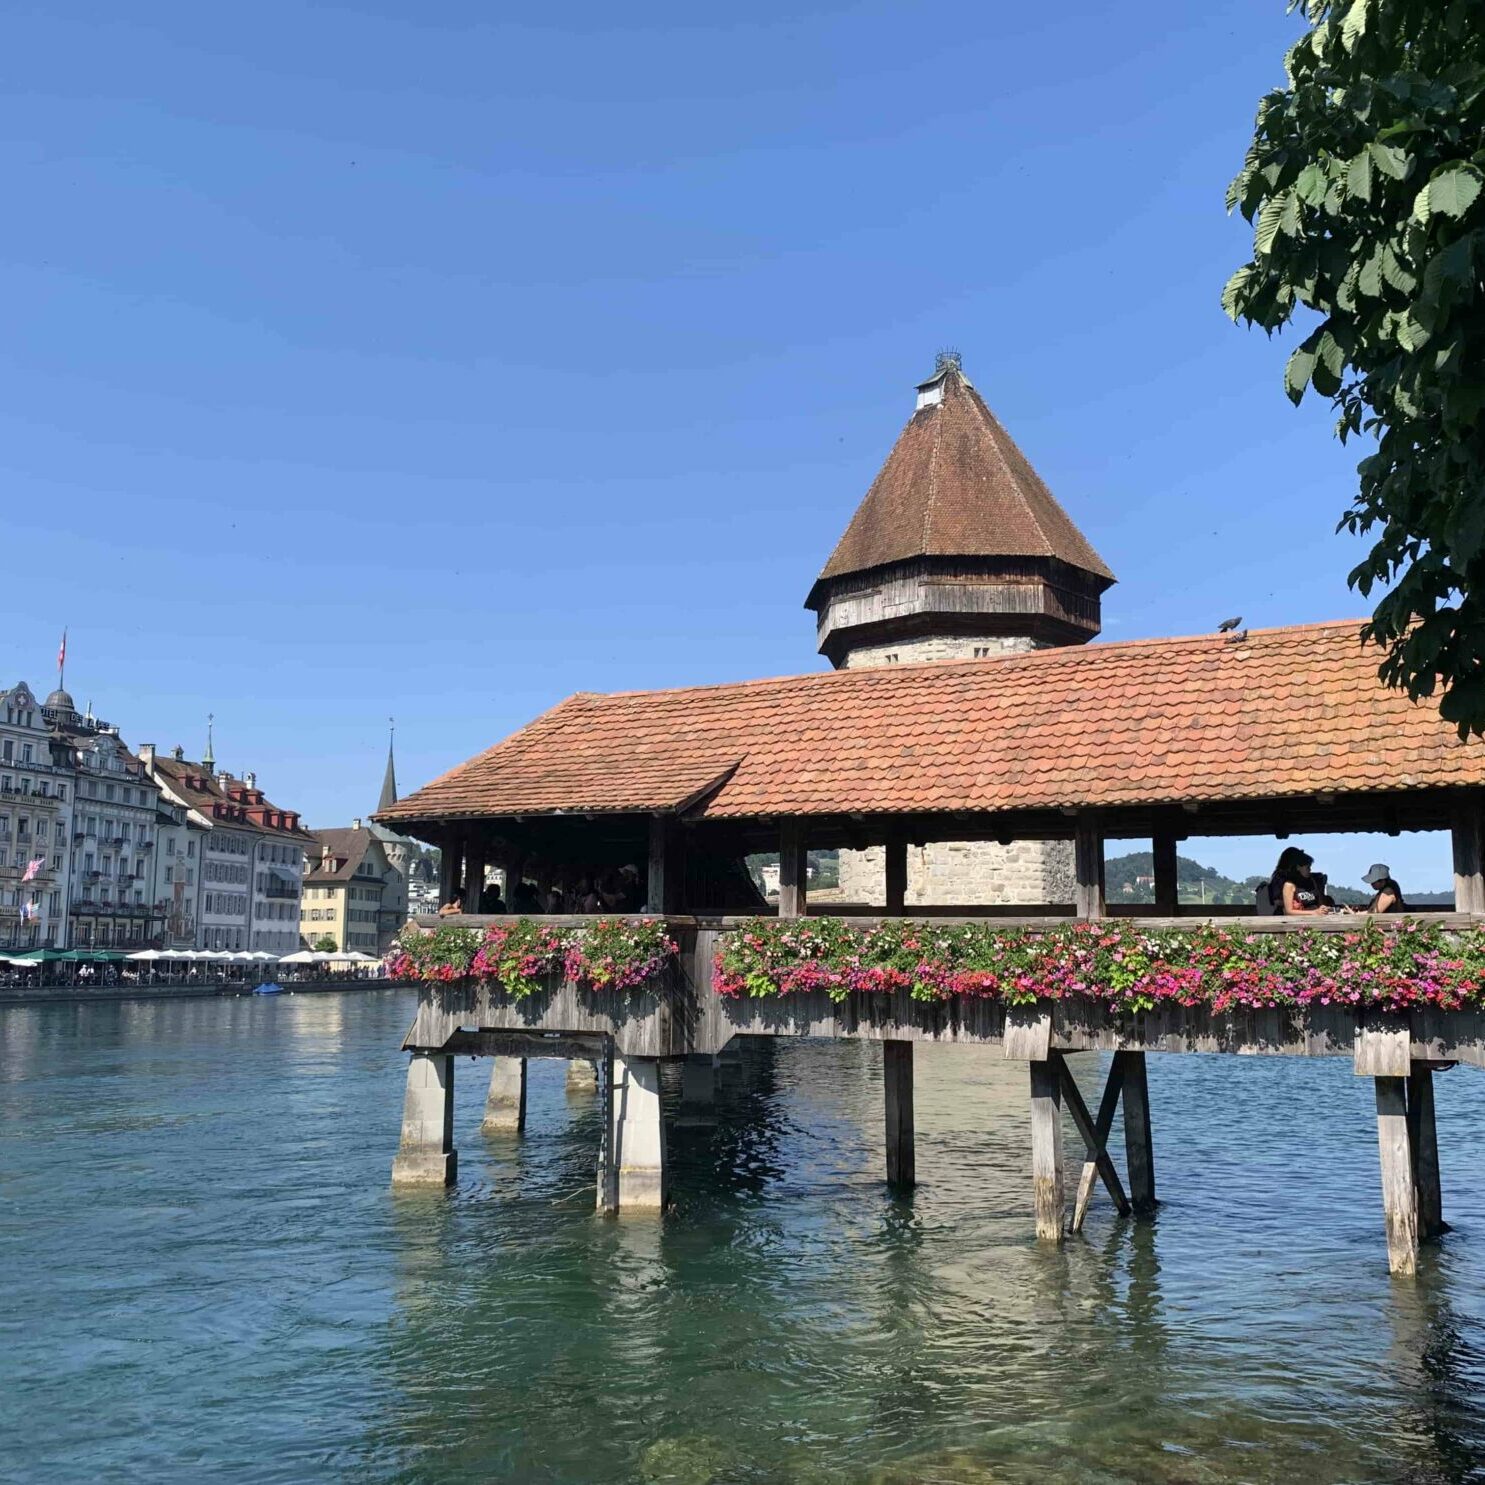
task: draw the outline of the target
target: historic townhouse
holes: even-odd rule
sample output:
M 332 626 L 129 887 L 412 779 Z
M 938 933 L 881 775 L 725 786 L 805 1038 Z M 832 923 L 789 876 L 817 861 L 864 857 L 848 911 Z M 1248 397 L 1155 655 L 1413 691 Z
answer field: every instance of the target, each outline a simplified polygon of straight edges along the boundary
M 24 680 L 0 695 L 0 948 L 64 947 L 67 941 L 67 904 L 70 874 L 68 831 L 74 783 L 72 756 L 67 740 L 54 730 L 47 711 L 61 707 L 71 712 L 71 698 L 59 690 L 41 704 Z
M 151 744 L 139 750 L 146 768 L 168 799 L 188 812 L 188 821 L 200 829 L 197 946 L 209 950 L 291 952 L 299 947 L 300 904 L 305 852 L 314 847 L 313 837 L 301 826 L 299 813 L 276 806 L 258 788 L 253 772 L 240 777 L 216 769 L 210 746 L 202 762 L 187 760 L 181 747 L 165 758 Z M 185 844 L 189 853 L 194 838 L 188 834 Z

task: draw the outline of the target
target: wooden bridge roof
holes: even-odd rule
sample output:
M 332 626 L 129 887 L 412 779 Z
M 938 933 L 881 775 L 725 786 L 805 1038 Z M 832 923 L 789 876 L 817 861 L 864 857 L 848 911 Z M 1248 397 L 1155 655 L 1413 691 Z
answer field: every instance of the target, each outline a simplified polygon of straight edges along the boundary
M 701 818 L 1089 809 L 1210 801 L 1246 801 L 1485 785 L 1485 744 L 1462 741 L 1431 705 L 1415 705 L 1377 680 L 1377 651 L 1361 647 L 1358 620 L 1253 632 L 1241 640 L 1218 635 L 1093 645 L 976 661 L 892 666 L 698 688 L 571 697 L 495 747 L 454 769 L 375 817 L 386 823 L 571 813 L 689 812 Z

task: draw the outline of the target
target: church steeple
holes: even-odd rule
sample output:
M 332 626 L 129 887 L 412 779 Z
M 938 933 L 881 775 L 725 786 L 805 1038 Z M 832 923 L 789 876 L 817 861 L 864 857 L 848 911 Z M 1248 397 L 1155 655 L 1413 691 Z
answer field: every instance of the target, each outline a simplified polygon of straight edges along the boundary
M 915 410 L 805 601 L 817 615 L 819 648 L 837 668 L 915 660 L 982 658 L 1010 651 L 1086 642 L 1100 631 L 1100 596 L 1116 579 L 964 376 L 957 353 L 940 355 L 934 376 L 918 386 Z
M 215 763 L 213 743 L 214 714 L 208 714 L 208 736 L 206 748 L 202 760 L 203 767 L 208 774 L 215 773 Z
M 398 798 L 394 758 L 395 720 L 389 718 L 389 743 L 385 773 L 377 808 L 378 813 L 397 803 Z

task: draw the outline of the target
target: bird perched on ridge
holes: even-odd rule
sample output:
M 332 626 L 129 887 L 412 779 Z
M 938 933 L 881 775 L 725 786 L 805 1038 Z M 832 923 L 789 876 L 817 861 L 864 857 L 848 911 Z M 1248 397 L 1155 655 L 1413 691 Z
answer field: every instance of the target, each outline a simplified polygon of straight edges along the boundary
M 1242 616 L 1237 616 L 1223 621 L 1219 624 L 1217 632 L 1224 634 L 1236 629 L 1242 622 Z

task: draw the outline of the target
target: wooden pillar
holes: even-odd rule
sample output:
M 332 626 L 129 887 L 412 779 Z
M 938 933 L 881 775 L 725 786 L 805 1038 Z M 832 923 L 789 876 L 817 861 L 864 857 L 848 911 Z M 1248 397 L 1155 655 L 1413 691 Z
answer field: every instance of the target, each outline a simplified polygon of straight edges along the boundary
M 476 838 L 471 834 L 466 845 L 463 877 L 464 887 L 464 908 L 467 913 L 479 913 L 487 861 L 484 844 L 476 844 Z
M 1114 1054 L 1121 1073 L 1121 1090 L 1130 1204 L 1136 1214 L 1147 1214 L 1154 1211 L 1157 1205 L 1151 1119 L 1147 1087 L 1146 1054 L 1142 1051 L 1121 1051 Z
M 1419 1236 L 1422 1241 L 1433 1240 L 1449 1229 L 1443 1218 L 1434 1104 L 1433 1069 L 1425 1063 L 1415 1061 L 1411 1065 L 1407 1092 L 1408 1133 L 1413 1172 Z
M 520 1132 L 524 1129 L 527 1101 L 527 1058 L 495 1057 L 481 1126 L 482 1132 Z
M 666 816 L 652 816 L 650 824 L 646 907 L 651 914 L 672 914 L 682 910 L 682 888 L 684 865 L 680 832 L 674 819 Z
M 792 817 L 782 823 L 780 838 L 780 878 L 779 917 L 784 918 L 803 917 L 806 913 L 807 847 L 803 821 Z
M 615 1157 L 614 1138 L 615 1093 L 614 1085 L 617 1060 L 614 1055 L 612 1042 L 607 1042 L 603 1054 L 596 1065 L 596 1079 L 600 1105 L 600 1146 L 597 1167 L 597 1209 L 609 1216 L 618 1212 L 618 1171 Z
M 458 894 L 461 877 L 463 846 L 462 834 L 450 830 L 446 836 L 440 850 L 440 876 L 439 899 L 440 906 L 448 904 Z
M 454 1057 L 440 1053 L 420 1051 L 412 1053 L 409 1065 L 399 1147 L 392 1168 L 393 1185 L 449 1185 L 456 1179 L 457 1157 L 453 1142 Z
M 1463 913 L 1485 913 L 1485 831 L 1481 825 L 1485 822 L 1479 802 L 1472 796 L 1462 802 L 1452 826 L 1456 911 Z
M 883 1041 L 883 1060 L 885 1095 L 885 1125 L 887 1181 L 892 1186 L 906 1189 L 915 1186 L 915 1141 L 913 1085 L 913 1043 L 908 1040 L 889 1039 Z
M 1061 1075 L 1055 1059 L 1030 1061 L 1032 1166 L 1037 1238 L 1062 1242 L 1064 1227 L 1065 1195 L 1061 1113 Z
M 907 843 L 900 839 L 887 841 L 885 849 L 885 913 L 889 916 L 900 916 L 904 914 L 907 883 Z
M 1418 1208 L 1406 1104 L 1407 1080 L 1401 1077 L 1379 1076 L 1374 1078 L 1382 1192 L 1390 1272 L 1396 1275 L 1416 1274 L 1419 1235 Z
M 1075 852 L 1075 912 L 1079 919 L 1098 919 L 1105 915 L 1104 863 L 1102 835 L 1097 823 L 1091 816 L 1079 816 L 1074 838 Z
M 1175 836 L 1168 832 L 1157 832 L 1153 839 L 1154 915 L 1158 917 L 1173 917 L 1177 915 L 1179 901 L 1177 875 L 1177 841 Z

